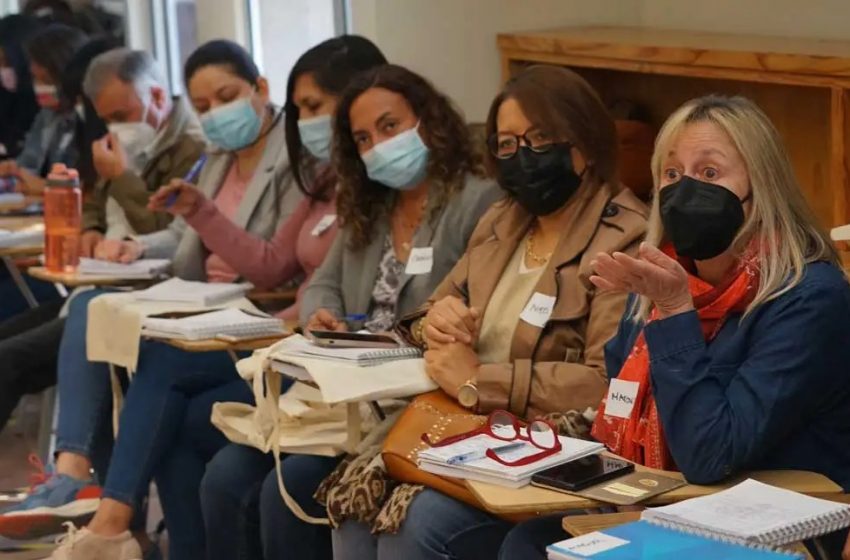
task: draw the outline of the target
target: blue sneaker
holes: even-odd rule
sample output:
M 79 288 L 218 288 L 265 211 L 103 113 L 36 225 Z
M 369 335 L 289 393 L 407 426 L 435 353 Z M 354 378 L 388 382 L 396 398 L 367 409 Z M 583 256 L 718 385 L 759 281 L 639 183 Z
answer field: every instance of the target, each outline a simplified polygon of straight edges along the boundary
M 33 487 L 27 497 L 20 503 L 7 509 L 0 514 L 0 537 L 18 541 L 33 540 L 63 532 L 63 523 L 71 522 L 79 526 L 85 525 L 96 511 L 100 501 L 101 489 L 92 480 L 82 481 L 62 474 L 42 475 L 40 483 Z

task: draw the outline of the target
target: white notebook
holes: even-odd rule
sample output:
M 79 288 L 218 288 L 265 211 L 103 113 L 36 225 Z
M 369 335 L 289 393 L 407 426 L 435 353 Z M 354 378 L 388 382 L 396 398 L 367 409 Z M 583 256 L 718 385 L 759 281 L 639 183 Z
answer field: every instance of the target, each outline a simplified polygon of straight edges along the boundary
M 44 242 L 44 224 L 36 224 L 27 228 L 16 231 L 12 231 L 0 229 L 0 248 L 21 247 L 38 246 Z
M 416 347 L 404 347 L 383 349 L 365 348 L 327 348 L 315 344 L 305 337 L 301 336 L 293 336 L 285 342 L 284 349 L 278 354 L 293 357 L 303 357 L 349 363 L 360 366 L 374 366 L 382 363 L 421 357 L 423 353 Z
M 527 465 L 519 466 L 507 466 L 486 456 L 460 464 L 449 464 L 449 459 L 474 450 L 496 449 L 507 442 L 482 434 L 466 440 L 445 446 L 428 448 L 418 453 L 417 462 L 419 468 L 425 471 L 441 475 L 484 482 L 514 488 L 525 486 L 530 482 L 532 475 L 551 467 L 600 453 L 605 447 L 599 443 L 559 435 L 562 447 L 561 451 Z M 526 443 L 520 447 L 498 452 L 499 457 L 508 462 L 513 462 L 525 457 L 540 453 L 541 449 Z
M 656 524 L 722 540 L 775 547 L 797 542 L 832 532 L 850 526 L 850 505 L 814 498 L 749 479 L 731 488 L 714 494 L 688 500 L 667 506 L 645 510 L 641 518 Z
M 77 271 L 77 275 L 83 275 L 132 279 L 151 279 L 159 277 L 167 271 L 171 263 L 169 259 L 141 259 L 127 264 L 88 258 L 81 258 Z
M 200 313 L 177 318 L 146 317 L 143 321 L 142 328 L 142 335 L 157 338 L 173 338 L 189 340 L 198 340 L 211 339 L 221 335 L 247 339 L 267 337 L 286 334 L 286 330 L 281 320 L 268 316 L 258 316 L 237 308 L 228 308 L 220 310 Z
M 134 292 L 136 299 L 151 301 L 189 303 L 206 306 L 212 306 L 243 297 L 253 286 L 248 283 L 235 284 L 229 283 L 209 283 L 183 280 L 179 278 L 172 278 L 145 289 Z

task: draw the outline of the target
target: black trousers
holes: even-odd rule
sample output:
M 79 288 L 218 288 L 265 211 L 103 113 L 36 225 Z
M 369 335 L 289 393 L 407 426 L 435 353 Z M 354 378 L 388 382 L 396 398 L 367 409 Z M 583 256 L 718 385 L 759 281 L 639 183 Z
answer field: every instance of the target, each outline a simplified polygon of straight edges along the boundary
M 62 336 L 65 319 L 59 319 L 58 314 L 64 301 L 58 300 L 43 304 L 37 308 L 25 311 L 5 321 L 0 324 L 0 431 L 4 426 L 23 395 L 37 393 L 56 384 L 58 350 Z

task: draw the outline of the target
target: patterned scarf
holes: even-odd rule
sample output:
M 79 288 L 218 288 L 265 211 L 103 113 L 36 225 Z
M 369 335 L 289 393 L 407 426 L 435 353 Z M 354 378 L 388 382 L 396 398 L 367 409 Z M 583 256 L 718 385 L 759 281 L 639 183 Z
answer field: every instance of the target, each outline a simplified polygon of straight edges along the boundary
M 655 401 L 650 386 L 650 359 L 643 329 L 636 340 L 633 348 L 622 367 L 617 379 L 640 383 L 630 417 L 624 418 L 606 415 L 606 399 L 600 405 L 591 433 L 596 440 L 602 442 L 613 452 L 631 461 L 653 468 L 668 470 L 677 470 L 667 445 Z M 665 253 L 676 259 L 689 271 L 688 284 L 706 341 L 713 340 L 730 314 L 743 312 L 755 296 L 760 282 L 755 251 L 749 250 L 725 280 L 717 286 L 712 286 L 696 276 L 693 263 L 677 256 L 671 245 L 662 248 Z M 646 323 L 658 319 L 657 310 L 653 309 Z

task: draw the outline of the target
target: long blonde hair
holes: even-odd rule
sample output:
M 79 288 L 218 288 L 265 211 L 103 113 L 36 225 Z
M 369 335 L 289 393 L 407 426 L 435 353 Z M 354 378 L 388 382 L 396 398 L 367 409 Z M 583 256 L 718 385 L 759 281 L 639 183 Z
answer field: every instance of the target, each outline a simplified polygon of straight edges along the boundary
M 672 144 L 687 125 L 698 122 L 712 122 L 728 135 L 746 164 L 752 196 L 752 210 L 732 243 L 733 251 L 742 252 L 752 239 L 758 239 L 760 250 L 758 257 L 760 276 L 757 293 L 745 312 L 745 316 L 758 306 L 782 295 L 797 285 L 802 278 L 806 264 L 817 261 L 828 261 L 840 267 L 839 257 L 826 232 L 822 229 L 805 199 L 793 172 L 787 153 L 775 127 L 758 106 L 745 97 L 710 95 L 686 102 L 668 118 L 657 137 L 651 164 L 656 193 L 663 176 L 664 160 Z M 651 210 L 646 241 L 658 247 L 665 238 L 659 207 L 659 197 L 655 195 Z M 635 319 L 640 320 L 647 317 L 652 303 L 642 296 L 635 311 Z

